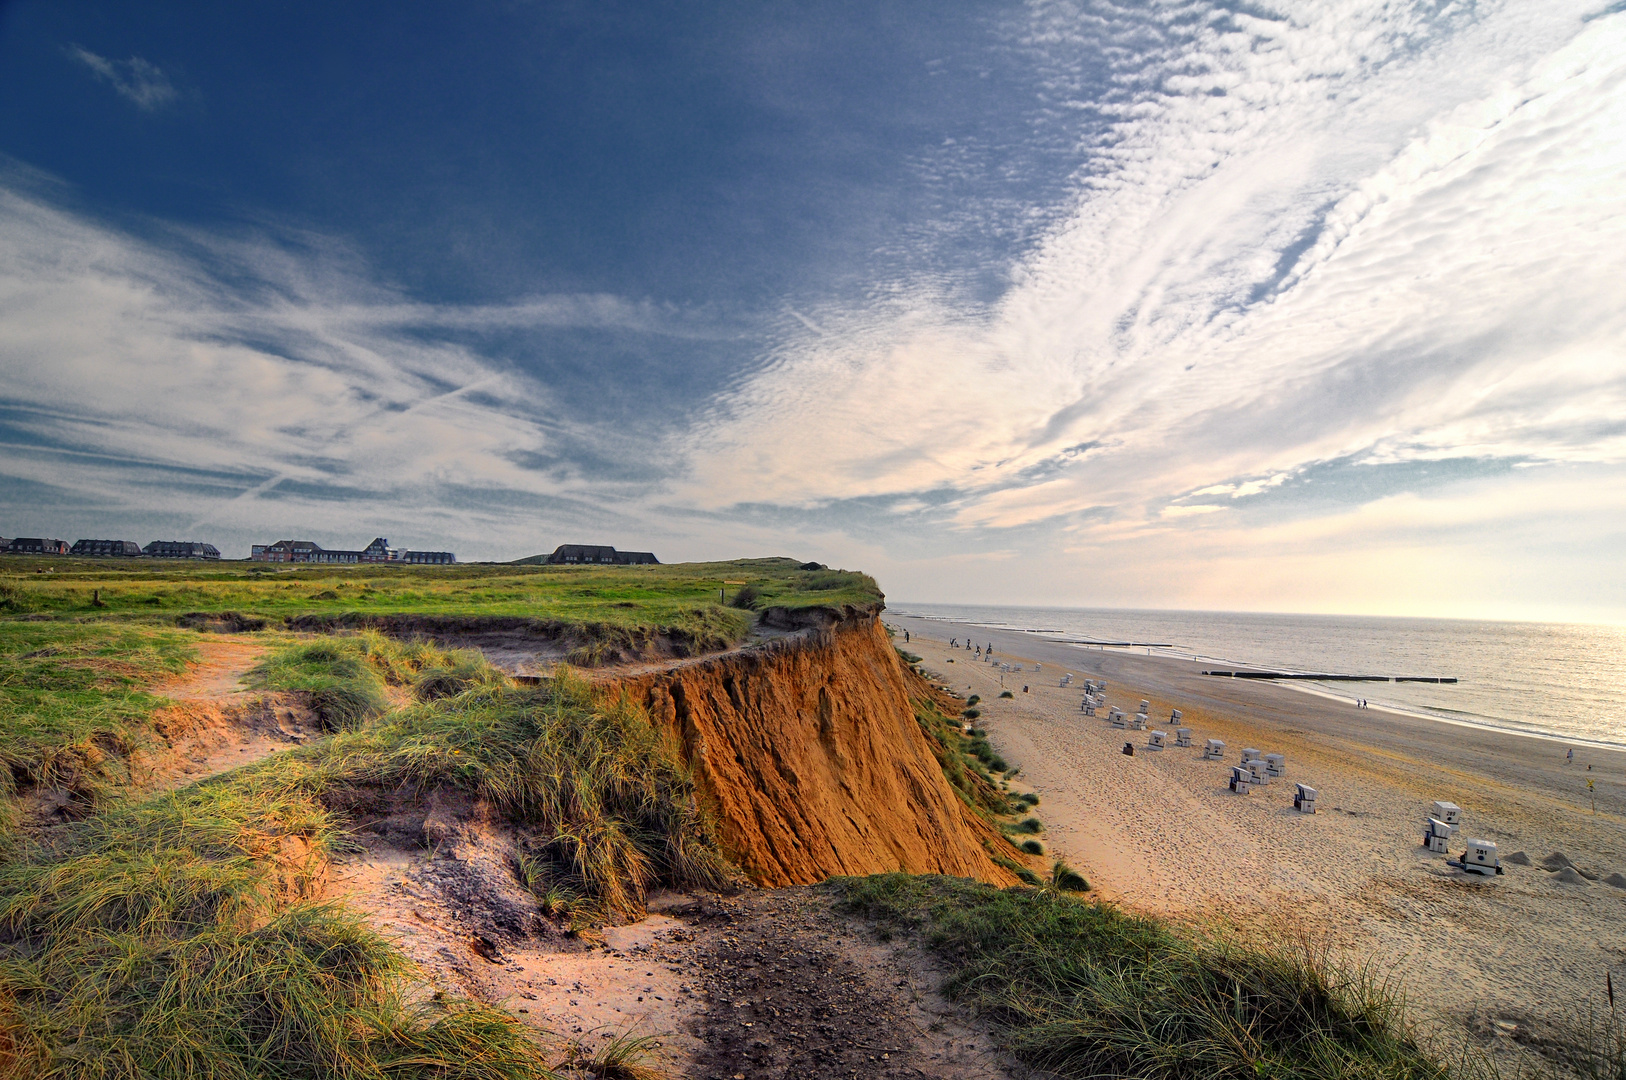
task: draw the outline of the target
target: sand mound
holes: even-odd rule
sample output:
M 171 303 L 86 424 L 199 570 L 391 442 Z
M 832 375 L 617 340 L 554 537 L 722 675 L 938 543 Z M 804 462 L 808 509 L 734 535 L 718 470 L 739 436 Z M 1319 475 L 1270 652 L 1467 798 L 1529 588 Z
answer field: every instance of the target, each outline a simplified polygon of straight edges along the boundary
M 1554 851 L 1542 860 L 1540 865 L 1550 871 L 1557 871 L 1574 865 L 1570 859 L 1562 852 Z
M 1608 878 L 1604 879 L 1606 883 L 1614 887 L 1622 889 L 1626 889 L 1626 875 L 1617 872 L 1610 875 Z
M 1576 870 L 1573 866 L 1566 866 L 1555 875 L 1555 880 L 1568 884 L 1585 885 L 1589 883 Z
M 1532 861 L 1524 851 L 1520 850 L 1512 853 L 1501 860 L 1512 865 L 1528 866 L 1532 865 Z

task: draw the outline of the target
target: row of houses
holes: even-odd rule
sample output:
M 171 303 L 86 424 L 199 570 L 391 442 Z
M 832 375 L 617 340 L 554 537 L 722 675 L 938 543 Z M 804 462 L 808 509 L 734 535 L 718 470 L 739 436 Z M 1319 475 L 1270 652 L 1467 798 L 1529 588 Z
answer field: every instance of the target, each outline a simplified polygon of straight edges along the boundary
M 70 545 L 62 539 L 34 537 L 0 538 L 0 554 L 132 558 L 136 557 L 211 560 L 222 559 L 221 552 L 212 544 L 194 541 L 155 540 L 141 547 L 131 540 L 81 539 Z M 313 542 L 301 540 L 283 540 L 271 545 L 252 545 L 250 559 L 254 561 L 293 563 L 397 563 L 421 565 L 450 565 L 456 563 L 455 554 L 445 551 L 421 551 L 391 547 L 386 538 L 378 537 L 365 548 L 357 551 L 325 549 Z
M 308 540 L 281 540 L 273 544 L 251 546 L 250 560 L 263 562 L 348 564 L 365 563 L 400 563 L 418 565 L 450 565 L 456 563 L 455 554 L 445 551 L 420 551 L 390 547 L 387 538 L 377 537 L 366 548 L 358 550 L 325 549 Z
M 213 544 L 190 541 L 153 541 L 142 547 L 129 540 L 81 539 L 70 545 L 64 540 L 52 538 L 0 538 L 0 551 L 6 554 L 114 557 L 144 557 L 218 560 L 222 556 Z

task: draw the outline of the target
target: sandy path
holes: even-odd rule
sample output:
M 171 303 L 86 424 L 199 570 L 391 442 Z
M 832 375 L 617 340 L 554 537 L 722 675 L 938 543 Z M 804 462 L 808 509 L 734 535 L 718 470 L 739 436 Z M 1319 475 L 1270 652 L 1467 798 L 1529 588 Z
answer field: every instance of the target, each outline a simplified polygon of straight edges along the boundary
M 199 661 L 179 676 L 153 686 L 151 691 L 174 702 L 154 716 L 154 727 L 166 738 L 167 749 L 143 755 L 136 763 L 136 783 L 144 790 L 180 786 L 258 761 L 271 754 L 320 736 L 319 726 L 308 712 L 283 696 L 252 691 L 243 685 L 244 676 L 270 651 L 268 644 L 250 639 L 211 636 L 197 642 Z
M 963 626 L 893 617 L 888 621 L 911 630 L 910 648 L 959 693 L 980 693 L 990 739 L 1041 795 L 1048 843 L 1088 876 L 1105 896 L 1137 909 L 1187 916 L 1217 908 L 1250 921 L 1301 927 L 1371 960 L 1378 971 L 1400 973 L 1423 1009 L 1486 1031 L 1499 1019 L 1538 1036 L 1550 1015 L 1601 1000 L 1606 969 L 1626 980 L 1626 891 L 1600 882 L 1567 886 L 1537 867 L 1509 867 L 1507 875 L 1488 880 L 1466 877 L 1420 849 L 1421 817 L 1435 798 L 1463 806 L 1467 835 L 1495 840 L 1504 855 L 1523 848 L 1536 860 L 1557 848 L 1600 877 L 1626 870 L 1626 835 L 1621 812 L 1626 754 L 1578 748 L 1576 766 L 1565 766 L 1562 744 L 1365 710 L 1279 686 L 1203 678 L 1192 664 L 1077 648 Z M 1145 733 L 1120 731 L 1079 711 L 1082 690 L 1057 686 L 1063 672 L 1109 680 L 1108 702 L 1132 712 L 1144 696 L 1157 722 L 1178 706 L 1197 743 L 1214 736 L 1228 744 L 1223 762 L 1202 762 L 1198 748 L 1121 754 L 1126 739 L 1144 747 Z M 1225 790 L 1229 767 L 1244 745 L 1287 754 L 1288 777 L 1245 798 Z M 1003 678 L 1016 699 L 999 700 L 999 670 L 945 644 L 969 630 L 980 644 L 994 640 L 997 659 L 1025 666 Z M 1295 779 L 1320 789 L 1321 813 L 1307 817 L 1290 808 Z M 1583 790 L 1585 777 L 1596 779 L 1600 812 L 1591 815 Z

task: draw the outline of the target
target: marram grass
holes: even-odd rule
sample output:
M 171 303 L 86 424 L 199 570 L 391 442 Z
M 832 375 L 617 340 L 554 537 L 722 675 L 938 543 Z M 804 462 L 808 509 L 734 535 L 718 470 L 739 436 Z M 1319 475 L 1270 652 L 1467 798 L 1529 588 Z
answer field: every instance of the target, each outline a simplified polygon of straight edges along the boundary
M 966 880 L 898 874 L 836 880 L 848 909 L 876 919 L 887 932 L 919 933 L 951 966 L 947 990 L 996 1022 L 1003 1044 L 1029 1065 L 1066 1078 L 1118 1076 L 1163 1080 L 1258 1080 L 1262 1077 L 1337 1080 L 1444 1080 L 1456 1072 L 1418 1043 L 1397 995 L 1363 971 L 1343 969 L 1312 950 L 1261 946 L 1216 934 L 1188 932 L 1066 894 L 1058 869 L 1056 887 L 1002 890 Z
M 317 900 L 314 883 L 349 826 L 348 812 L 369 802 L 456 786 L 489 803 L 523 838 L 526 880 L 552 910 L 565 909 L 577 923 L 635 915 L 649 886 L 721 884 L 729 872 L 680 762 L 640 711 L 625 701 L 599 702 L 584 682 L 565 673 L 547 686 L 520 690 L 472 660 L 359 637 L 287 648 L 267 661 L 257 676 L 265 684 L 310 689 L 435 685 L 427 700 L 381 717 L 362 718 L 329 739 L 143 802 L 124 805 L 20 845 L 0 868 L 0 1077 L 37 1078 L 356 1077 L 544 1077 L 552 1075 L 530 1035 L 504 1012 L 426 998 L 411 963 L 353 914 Z

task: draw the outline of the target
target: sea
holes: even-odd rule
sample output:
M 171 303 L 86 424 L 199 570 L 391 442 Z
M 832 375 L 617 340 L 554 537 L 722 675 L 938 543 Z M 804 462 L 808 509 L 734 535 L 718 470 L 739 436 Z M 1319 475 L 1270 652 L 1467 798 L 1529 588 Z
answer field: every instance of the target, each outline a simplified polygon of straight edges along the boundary
M 1626 626 L 1347 616 L 888 603 L 891 613 L 1032 633 L 1040 637 L 1126 643 L 1107 647 L 1195 660 L 1219 668 L 1250 668 L 1297 673 L 1394 676 L 1456 677 L 1456 684 L 1283 681 L 1296 689 L 1349 700 L 1364 698 L 1373 706 L 1429 718 L 1626 749 Z

